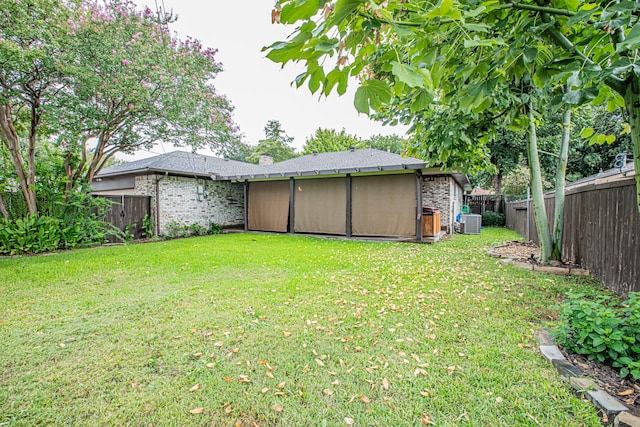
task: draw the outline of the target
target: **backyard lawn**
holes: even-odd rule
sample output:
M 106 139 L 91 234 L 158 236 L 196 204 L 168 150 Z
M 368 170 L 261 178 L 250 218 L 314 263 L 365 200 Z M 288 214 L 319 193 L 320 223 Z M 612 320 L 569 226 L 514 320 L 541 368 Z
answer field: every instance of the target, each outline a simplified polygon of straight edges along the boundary
M 572 394 L 537 351 L 533 333 L 556 317 L 554 306 L 568 290 L 587 285 L 578 280 L 537 274 L 502 265 L 485 254 L 488 246 L 518 237 L 506 230 L 486 229 L 478 236 L 458 236 L 434 245 L 363 242 L 268 234 L 231 234 L 136 245 L 97 248 L 42 256 L 0 259 L 0 426 L 63 425 L 101 426 L 115 425 L 365 426 L 467 426 L 600 426 L 597 410 Z

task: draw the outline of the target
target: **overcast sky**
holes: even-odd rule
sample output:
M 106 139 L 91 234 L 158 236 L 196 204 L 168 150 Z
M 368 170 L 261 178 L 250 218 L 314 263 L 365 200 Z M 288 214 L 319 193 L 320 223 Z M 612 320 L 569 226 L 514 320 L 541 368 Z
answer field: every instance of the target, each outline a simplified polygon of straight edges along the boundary
M 217 60 L 223 63 L 224 71 L 217 76 L 214 83 L 217 90 L 228 97 L 235 107 L 234 118 L 244 136 L 245 142 L 254 145 L 264 137 L 264 127 L 268 120 L 279 120 L 287 134 L 295 138 L 293 144 L 299 151 L 308 137 L 319 127 L 339 130 L 343 128 L 350 134 L 365 138 L 375 134 L 397 134 L 403 136 L 407 128 L 384 126 L 357 112 L 353 105 L 354 84 L 350 85 L 348 92 L 341 97 L 334 93 L 328 98 L 312 95 L 306 86 L 298 89 L 290 83 L 303 70 L 300 65 L 289 63 L 283 68 L 267 59 L 261 48 L 277 41 L 284 40 L 293 28 L 289 26 L 271 24 L 271 12 L 274 2 L 270 0 L 245 0 L 241 1 L 217 0 L 164 0 L 164 6 L 178 16 L 178 21 L 170 27 L 182 38 L 188 35 L 201 40 L 204 46 L 218 49 Z M 176 150 L 171 144 L 164 144 L 149 152 L 138 153 L 135 157 L 140 158 Z M 135 0 L 139 5 L 148 5 L 152 10 L 156 10 L 155 0 Z M 131 156 L 118 156 L 123 159 L 131 160 Z

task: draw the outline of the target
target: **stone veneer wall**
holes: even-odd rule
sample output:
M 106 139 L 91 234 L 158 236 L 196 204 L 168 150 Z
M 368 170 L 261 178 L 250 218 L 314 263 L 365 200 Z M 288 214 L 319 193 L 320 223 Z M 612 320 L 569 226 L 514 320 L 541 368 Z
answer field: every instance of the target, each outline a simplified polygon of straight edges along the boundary
M 218 224 L 224 227 L 240 226 L 244 224 L 244 192 L 242 184 L 225 181 L 215 181 L 208 179 L 201 179 L 154 174 L 135 177 L 135 194 L 151 196 L 151 215 L 155 230 L 157 222 L 157 215 L 156 182 L 159 182 L 160 204 L 160 221 L 158 234 L 166 233 L 166 225 L 174 221 L 184 225 L 197 223 L 207 228 L 213 223 Z
M 441 213 L 441 226 L 450 234 L 456 214 L 460 212 L 461 206 L 463 202 L 463 191 L 451 176 L 447 175 L 434 175 L 436 176 L 425 175 L 423 178 L 422 195 L 422 199 L 423 206 L 435 207 L 440 209 Z

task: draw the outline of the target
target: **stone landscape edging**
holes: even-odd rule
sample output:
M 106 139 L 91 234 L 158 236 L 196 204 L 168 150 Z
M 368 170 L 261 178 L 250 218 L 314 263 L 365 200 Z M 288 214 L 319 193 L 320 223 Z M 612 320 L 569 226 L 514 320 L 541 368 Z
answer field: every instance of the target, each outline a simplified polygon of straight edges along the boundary
M 554 367 L 563 380 L 570 383 L 575 393 L 581 396 L 585 396 L 597 407 L 604 412 L 609 420 L 613 419 L 613 423 L 614 427 L 640 427 L 640 418 L 630 413 L 628 408 L 620 402 L 614 397 L 599 388 L 592 379 L 583 375 L 582 371 L 565 358 L 550 333 L 548 328 L 537 330 L 534 336 L 538 340 L 540 352 Z
M 571 275 L 581 277 L 586 277 L 590 276 L 590 271 L 585 269 L 568 267 L 557 267 L 541 265 L 518 261 L 516 261 L 510 258 L 504 258 L 499 254 L 494 252 L 495 247 L 490 247 L 487 254 L 492 257 L 497 258 L 501 258 L 500 261 L 503 264 L 509 264 L 522 269 L 533 271 L 537 271 L 556 275 L 565 276 Z

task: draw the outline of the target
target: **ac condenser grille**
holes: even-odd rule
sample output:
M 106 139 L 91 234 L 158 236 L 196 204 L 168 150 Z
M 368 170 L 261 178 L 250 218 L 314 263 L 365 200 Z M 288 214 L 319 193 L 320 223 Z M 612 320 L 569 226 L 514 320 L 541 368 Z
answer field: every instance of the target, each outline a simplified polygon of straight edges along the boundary
M 462 214 L 461 217 L 461 222 L 465 224 L 464 227 L 464 234 L 480 234 L 481 224 L 482 219 L 481 215 L 475 214 Z

